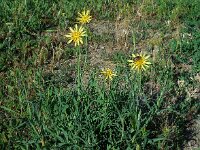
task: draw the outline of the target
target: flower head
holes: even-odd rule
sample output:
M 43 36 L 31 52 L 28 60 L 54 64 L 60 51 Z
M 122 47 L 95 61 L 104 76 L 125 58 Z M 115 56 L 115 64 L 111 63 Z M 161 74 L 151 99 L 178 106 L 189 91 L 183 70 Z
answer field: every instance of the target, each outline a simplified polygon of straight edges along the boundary
M 148 68 L 151 63 L 148 61 L 148 58 L 151 56 L 144 56 L 146 55 L 141 53 L 136 55 L 132 54 L 132 60 L 128 60 L 129 64 L 132 70 L 133 69 L 137 69 L 135 70 L 140 71 L 144 70 L 145 72 L 146 68 Z
M 107 80 L 112 80 L 113 78 L 113 76 L 118 76 L 114 73 L 113 72 L 111 69 L 107 68 L 106 69 L 101 71 L 101 74 L 103 74 L 105 78 L 105 80 L 109 79 Z
M 86 31 L 84 31 L 84 29 L 81 25 L 79 29 L 77 25 L 78 24 L 76 24 L 74 29 L 73 30 L 70 26 L 69 30 L 70 28 L 70 33 L 64 36 L 68 38 L 69 38 L 68 44 L 72 42 L 73 41 L 75 45 L 76 46 L 80 44 L 80 43 L 83 44 L 83 39 L 81 38 L 88 35 L 86 35 Z
M 92 16 L 90 16 L 90 11 L 89 10 L 85 11 L 85 10 L 81 12 L 83 13 L 78 13 L 79 17 L 75 18 L 77 19 L 79 23 L 84 24 L 89 23 L 91 20 Z

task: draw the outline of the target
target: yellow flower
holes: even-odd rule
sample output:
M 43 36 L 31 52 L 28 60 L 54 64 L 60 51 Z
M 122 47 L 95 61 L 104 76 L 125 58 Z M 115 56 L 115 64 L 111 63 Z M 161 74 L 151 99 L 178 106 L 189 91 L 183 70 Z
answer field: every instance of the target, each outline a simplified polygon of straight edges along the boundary
M 86 30 L 85 32 L 84 29 L 81 25 L 79 29 L 77 25 L 77 24 L 76 24 L 74 29 L 70 28 L 72 27 L 69 28 L 71 32 L 68 34 L 64 36 L 70 39 L 68 42 L 68 44 L 72 42 L 73 41 L 75 45 L 76 46 L 80 44 L 80 43 L 83 44 L 83 40 L 82 37 L 87 36 L 86 34 Z
M 101 70 L 101 74 L 103 74 L 105 78 L 105 80 L 109 79 L 107 80 L 112 80 L 113 78 L 113 76 L 118 76 L 114 73 L 113 72 L 111 69 L 108 68 L 106 69 L 102 71 Z
M 92 16 L 90 16 L 90 11 L 89 10 L 85 11 L 85 10 L 81 12 L 83 13 L 78 13 L 79 17 L 75 18 L 77 19 L 79 23 L 84 24 L 89 23 L 91 20 Z
M 136 146 L 136 150 L 140 150 L 140 145 L 138 143 Z
M 132 70 L 133 69 L 137 69 L 135 70 L 140 71 L 144 70 L 145 72 L 146 68 L 148 68 L 151 63 L 148 61 L 148 58 L 151 56 L 144 56 L 146 55 L 141 53 L 136 55 L 132 54 L 132 58 L 133 58 L 132 60 L 128 60 L 129 64 Z
M 162 130 L 164 137 L 167 137 L 170 133 L 170 129 L 168 127 L 164 127 Z

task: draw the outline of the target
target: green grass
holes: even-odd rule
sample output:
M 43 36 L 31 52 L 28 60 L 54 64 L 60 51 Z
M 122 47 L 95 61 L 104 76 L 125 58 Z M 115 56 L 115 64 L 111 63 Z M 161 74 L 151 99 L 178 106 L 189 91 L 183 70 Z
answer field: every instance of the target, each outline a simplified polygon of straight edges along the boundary
M 92 0 L 79 2 L 75 0 L 67 1 L 34 1 L 26 0 L 22 2 L 18 0 L 13 1 L 4 0 L 0 1 L 0 28 L 0 132 L 0 149 L 105 149 L 109 150 L 126 149 L 151 149 L 182 149 L 188 146 L 188 141 L 196 137 L 197 131 L 192 130 L 199 116 L 199 88 L 200 54 L 199 50 L 200 44 L 199 9 L 199 0 L 161 0 L 133 1 L 129 0 L 123 1 L 116 0 L 96 1 Z M 68 27 L 74 26 L 78 12 L 84 8 L 90 9 L 93 19 L 88 26 L 89 35 L 85 44 L 80 47 L 80 58 L 78 58 L 78 49 L 67 43 L 64 36 L 68 31 Z M 126 19 L 131 20 L 129 26 L 131 31 L 125 40 L 128 44 L 128 50 L 122 47 L 115 38 L 115 30 L 111 33 L 102 31 L 102 36 L 95 32 L 95 28 L 103 29 L 105 24 L 99 26 L 98 22 L 104 21 L 114 26 Z M 130 70 L 127 61 L 132 53 L 136 53 L 141 51 L 145 52 L 151 56 L 151 67 L 145 72 L 139 74 Z M 110 67 L 115 69 L 117 75 L 109 84 L 99 75 L 102 67 Z M 122 20 L 116 20 L 120 14 Z M 198 142 L 193 148 L 200 146 Z

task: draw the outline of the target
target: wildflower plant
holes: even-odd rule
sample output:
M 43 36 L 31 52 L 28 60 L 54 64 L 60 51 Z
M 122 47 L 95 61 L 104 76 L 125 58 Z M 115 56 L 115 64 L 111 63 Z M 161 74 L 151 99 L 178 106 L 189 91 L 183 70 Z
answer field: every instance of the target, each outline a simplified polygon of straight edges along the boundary
M 130 60 L 128 60 L 129 65 L 131 69 L 131 70 L 135 70 L 137 74 L 135 75 L 137 75 L 135 79 L 137 80 L 138 88 L 137 88 L 139 93 L 141 94 L 142 92 L 141 93 L 142 89 L 142 71 L 146 71 L 146 70 L 149 66 L 151 64 L 149 60 L 148 60 L 150 56 L 148 55 L 142 54 L 144 53 L 141 53 L 137 54 L 132 54 L 132 59 Z M 139 102 L 136 103 L 139 104 Z
M 79 28 L 77 24 L 76 23 L 74 29 L 70 27 L 69 30 L 70 28 L 70 34 L 69 32 L 66 36 L 65 34 L 65 37 L 69 38 L 68 44 L 72 42 L 74 42 L 74 46 L 77 47 L 77 51 L 78 49 L 76 56 L 77 54 L 77 61 L 78 59 L 77 66 L 77 83 L 78 99 L 80 99 L 81 83 L 81 72 L 80 63 L 81 57 L 80 44 L 83 44 L 83 37 L 87 36 L 86 32 L 84 28 L 85 27 L 80 26 Z
M 87 36 L 86 30 L 82 25 L 90 22 L 91 20 L 90 12 L 89 10 L 85 11 L 85 9 L 82 13 L 78 13 L 79 17 L 76 18 L 79 24 L 80 22 L 81 26 L 77 27 L 79 26 L 77 25 L 76 23 L 74 28 L 69 27 L 71 28 L 69 28 L 70 31 L 71 32 L 64 36 L 68 38 L 69 38 L 68 44 L 72 42 L 73 42 L 75 47 L 77 47 L 77 61 L 78 59 L 77 66 L 77 83 L 78 99 L 80 99 L 81 87 L 81 70 L 80 65 L 81 55 L 80 44 L 84 44 L 83 39 L 83 37 L 88 37 Z M 87 38 L 85 40 L 86 45 L 87 43 Z M 85 67 L 85 64 L 84 65 Z

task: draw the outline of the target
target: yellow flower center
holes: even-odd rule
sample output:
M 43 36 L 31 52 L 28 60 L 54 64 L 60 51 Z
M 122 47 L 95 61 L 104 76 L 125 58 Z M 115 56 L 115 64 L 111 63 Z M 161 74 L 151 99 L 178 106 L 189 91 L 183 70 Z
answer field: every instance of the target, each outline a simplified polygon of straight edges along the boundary
M 82 18 L 84 22 L 87 22 L 89 20 L 89 16 L 83 16 L 83 18 Z
M 148 68 L 151 63 L 148 61 L 148 58 L 151 56 L 145 56 L 145 55 L 141 53 L 141 54 L 136 55 L 132 54 L 132 60 L 128 60 L 128 62 L 131 64 L 129 64 L 131 67 L 131 69 L 137 69 L 135 70 L 140 71 L 144 70 L 145 72 L 146 68 Z
M 77 41 L 80 39 L 81 33 L 76 31 L 72 33 L 72 40 L 76 42 Z
M 137 66 L 140 68 L 145 64 L 145 60 L 140 56 L 138 56 L 134 58 L 135 64 Z
M 112 80 L 112 77 L 115 76 L 116 76 L 116 73 L 115 75 L 111 69 L 106 69 L 106 70 L 101 72 L 105 77 L 106 81 L 107 79 Z
M 90 11 L 83 11 L 82 13 L 78 13 L 79 15 L 78 19 L 77 17 L 78 22 L 82 24 L 89 23 L 91 20 L 91 16 L 89 15 Z
M 108 69 L 106 72 L 106 76 L 110 77 L 111 75 L 112 77 L 113 72 L 112 74 L 112 70 Z

